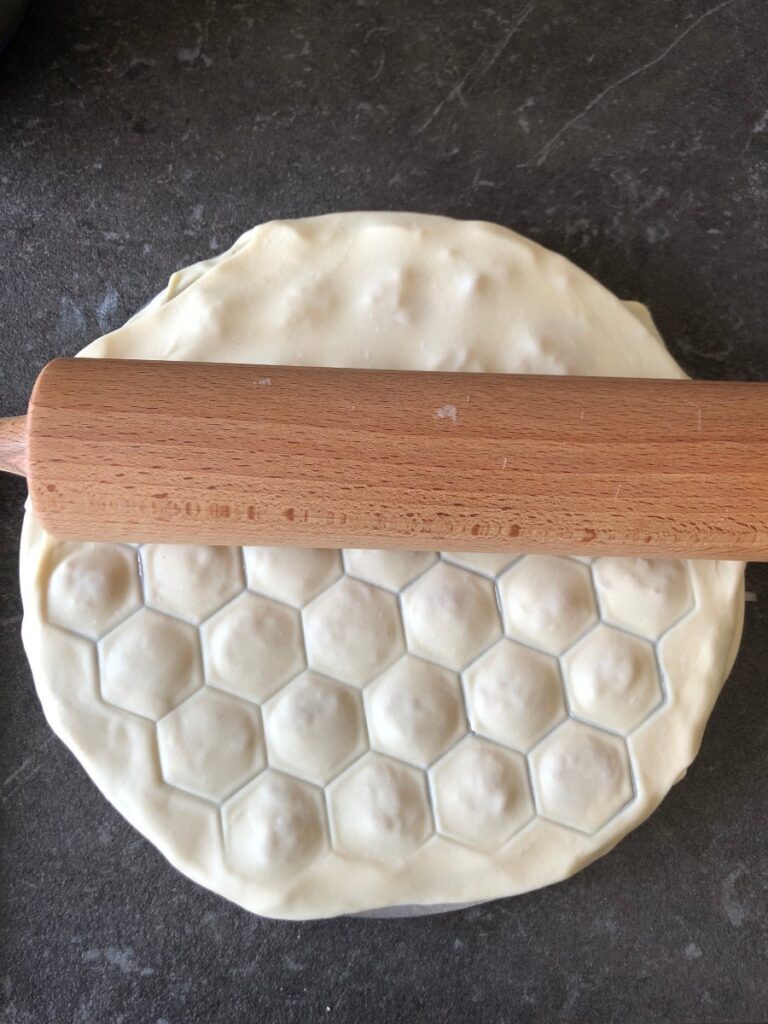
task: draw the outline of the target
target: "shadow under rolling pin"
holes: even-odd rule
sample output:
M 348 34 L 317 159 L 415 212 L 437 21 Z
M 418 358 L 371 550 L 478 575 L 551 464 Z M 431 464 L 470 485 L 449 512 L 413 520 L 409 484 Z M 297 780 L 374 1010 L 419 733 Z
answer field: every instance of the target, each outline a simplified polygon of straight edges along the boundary
M 768 384 L 675 380 L 557 377 L 61 358 L 47 365 L 36 382 L 26 417 L 0 421 L 0 469 L 26 475 L 34 511 L 45 529 L 57 539 L 485 551 L 551 552 L 561 554 L 768 559 Z

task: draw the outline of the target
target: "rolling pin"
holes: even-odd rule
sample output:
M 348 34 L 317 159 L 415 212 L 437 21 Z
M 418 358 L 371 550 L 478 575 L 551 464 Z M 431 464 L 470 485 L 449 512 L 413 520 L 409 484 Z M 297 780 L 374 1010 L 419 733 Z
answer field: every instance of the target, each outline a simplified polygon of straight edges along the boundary
M 26 416 L 0 422 L 0 468 L 26 475 L 33 509 L 44 529 L 58 539 L 536 552 L 568 554 L 768 559 L 768 384 L 365 370 L 91 359 L 55 359 L 37 378 Z

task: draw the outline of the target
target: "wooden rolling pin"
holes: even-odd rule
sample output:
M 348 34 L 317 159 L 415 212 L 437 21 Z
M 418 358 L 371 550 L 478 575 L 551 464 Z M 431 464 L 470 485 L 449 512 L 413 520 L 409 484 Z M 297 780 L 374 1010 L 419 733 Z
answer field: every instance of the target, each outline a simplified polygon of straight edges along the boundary
M 768 560 L 768 384 L 384 371 L 193 363 L 62 359 L 49 363 L 36 382 L 27 416 L 0 422 L 0 468 L 26 474 L 34 510 L 45 529 L 58 539 L 74 539 L 543 552 Z

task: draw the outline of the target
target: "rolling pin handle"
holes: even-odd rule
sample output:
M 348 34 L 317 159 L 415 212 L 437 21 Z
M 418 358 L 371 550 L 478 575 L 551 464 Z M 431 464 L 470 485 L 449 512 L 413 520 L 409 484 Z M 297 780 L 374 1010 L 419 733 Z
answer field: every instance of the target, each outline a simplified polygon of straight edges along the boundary
M 27 416 L 0 418 L 0 471 L 7 472 L 23 476 L 27 476 Z

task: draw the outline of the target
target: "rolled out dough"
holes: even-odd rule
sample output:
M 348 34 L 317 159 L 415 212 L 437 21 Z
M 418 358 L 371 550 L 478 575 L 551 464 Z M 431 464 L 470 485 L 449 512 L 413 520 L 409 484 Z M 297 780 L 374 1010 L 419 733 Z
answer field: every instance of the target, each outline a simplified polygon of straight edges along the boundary
M 394 905 L 462 903 L 513 894 L 565 878 L 608 850 L 652 811 L 690 763 L 740 640 L 744 567 L 738 563 L 587 559 L 477 554 L 56 544 L 27 512 L 22 539 L 23 635 L 44 713 L 108 799 L 186 875 L 256 913 L 289 918 L 317 917 Z M 226 254 L 174 274 L 164 292 L 137 317 L 84 350 L 89 356 L 659 377 L 682 377 L 643 307 L 621 302 L 569 262 L 498 226 L 414 215 L 363 213 L 266 224 L 247 233 Z

